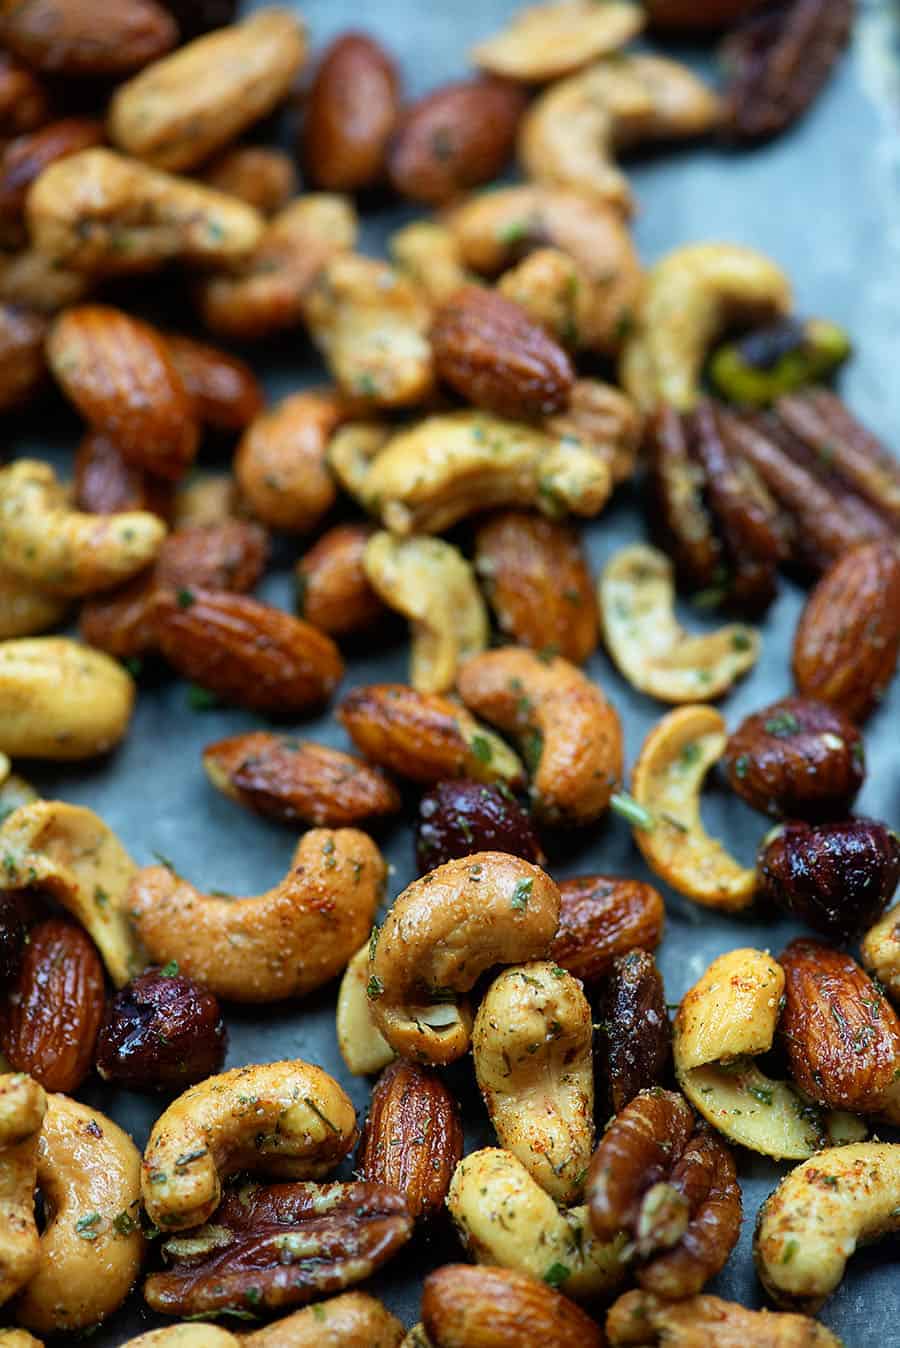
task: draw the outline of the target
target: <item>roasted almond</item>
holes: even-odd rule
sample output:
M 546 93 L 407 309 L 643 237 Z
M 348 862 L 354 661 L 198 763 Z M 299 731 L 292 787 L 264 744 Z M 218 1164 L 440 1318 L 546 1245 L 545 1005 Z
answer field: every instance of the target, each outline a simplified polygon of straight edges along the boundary
M 440 1348 L 521 1348 L 525 1345 L 551 1345 L 555 1348 L 604 1348 L 605 1339 L 598 1325 L 571 1301 L 546 1283 L 509 1269 L 453 1264 L 437 1269 L 425 1279 L 421 1309 L 423 1323 L 430 1340 Z
M 243 361 L 213 346 L 181 335 L 166 334 L 165 339 L 170 355 L 194 406 L 194 414 L 200 422 L 217 430 L 228 431 L 242 431 L 261 410 L 264 401 L 262 389 L 249 366 Z
M 75 503 L 81 510 L 98 514 L 111 514 L 132 510 L 148 510 L 167 520 L 171 517 L 173 506 L 173 488 L 170 482 L 156 477 L 127 461 L 116 443 L 102 431 L 89 431 L 82 439 L 75 457 L 73 486 Z
M 72 153 L 102 143 L 103 128 L 101 123 L 85 118 L 72 117 L 53 122 L 6 143 L 0 156 L 0 221 L 5 229 L 8 246 L 16 246 L 27 238 L 22 217 L 26 195 L 31 184 L 48 165 Z
M 351 31 L 337 38 L 324 53 L 308 94 L 303 133 L 303 161 L 312 184 L 333 191 L 353 192 L 376 183 L 383 174 L 386 149 L 399 117 L 400 79 L 395 65 L 388 53 L 370 35 Z
M 617 1114 L 643 1090 L 657 1087 L 663 1082 L 671 1056 L 671 1030 L 666 1007 L 664 984 L 652 954 L 644 950 L 633 950 L 616 958 L 603 991 L 602 1037 L 612 1111 Z
M 39 389 L 46 376 L 46 364 L 44 354 L 44 340 L 47 329 L 46 320 L 39 315 L 7 304 L 0 304 L 0 412 L 6 412 L 29 401 Z
M 316 626 L 334 636 L 342 636 L 366 630 L 387 617 L 387 609 L 369 582 L 363 563 L 366 546 L 374 531 L 373 526 L 363 523 L 350 523 L 336 526 L 325 533 L 296 565 L 297 604 L 300 615 Z
M 31 71 L 15 63 L 8 52 L 0 52 L 0 140 L 5 140 L 35 130 L 50 119 L 50 104 L 43 86 Z
M 329 439 L 345 414 L 341 400 L 329 392 L 294 393 L 257 417 L 242 437 L 235 456 L 234 471 L 240 492 L 253 515 L 271 528 L 304 533 L 313 528 L 335 502 L 337 491 L 326 457 Z
M 655 888 L 643 882 L 600 875 L 591 875 L 560 881 L 561 904 L 559 924 L 548 956 L 584 982 L 592 982 L 609 973 L 616 958 L 638 949 L 651 951 L 658 946 L 662 938 L 665 916 L 663 900 Z
M 178 29 L 170 14 L 154 0 L 118 0 L 112 5 L 104 5 L 101 0 L 3 0 L 0 10 L 3 39 L 7 47 L 28 66 L 43 73 L 70 75 L 121 75 L 138 69 L 169 51 L 178 41 Z
M 286 152 L 270 146 L 238 145 L 225 151 L 202 170 L 201 177 L 206 184 L 215 190 L 236 197 L 268 217 L 281 209 L 298 193 L 297 173 L 292 159 Z

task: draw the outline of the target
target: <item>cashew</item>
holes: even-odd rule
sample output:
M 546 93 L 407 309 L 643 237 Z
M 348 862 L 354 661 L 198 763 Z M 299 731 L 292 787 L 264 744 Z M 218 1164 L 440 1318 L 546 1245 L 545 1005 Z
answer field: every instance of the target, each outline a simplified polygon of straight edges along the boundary
M 520 647 L 505 647 L 471 658 L 459 673 L 458 688 L 462 699 L 475 714 L 520 739 L 523 754 L 532 771 L 531 793 L 536 811 L 546 820 L 561 824 L 583 825 L 597 820 L 605 811 L 622 773 L 622 733 L 618 715 L 597 686 L 579 668 L 558 657 L 550 659 Z
M 900 1144 L 870 1142 L 819 1151 L 811 1163 L 795 1166 L 760 1208 L 754 1242 L 754 1255 L 759 1276 L 770 1297 L 780 1306 L 815 1313 L 842 1281 L 846 1265 L 857 1246 L 900 1229 Z
M 25 1330 L 17 1329 L 5 1329 L 0 1331 L 0 1348 L 44 1348 L 43 1342 L 35 1338 Z
M 473 569 L 456 548 L 443 540 L 429 537 L 398 539 L 383 531 L 374 534 L 365 547 L 363 562 L 366 575 L 375 592 L 390 607 L 404 614 L 411 622 L 411 685 L 421 693 L 440 693 L 452 688 L 461 661 L 487 647 L 489 637 L 489 621 L 486 607 L 475 579 Z
M 458 243 L 451 231 L 441 224 L 426 220 L 417 220 L 394 233 L 389 240 L 389 247 L 395 266 L 424 291 L 430 301 L 437 305 L 441 304 L 463 285 L 472 280 L 462 263 Z
M 40 1261 L 39 1236 L 35 1222 L 33 1197 L 37 1173 L 38 1139 L 45 1113 L 46 1099 L 43 1089 L 30 1077 L 21 1073 L 0 1075 L 0 1305 L 4 1304 L 34 1276 Z
M 126 735 L 136 693 L 132 679 L 116 661 L 99 651 L 64 637 L 33 637 L 0 643 L 0 750 L 16 756 L 64 761 L 82 759 L 107 752 Z
M 0 472 L 0 565 L 47 594 L 63 597 L 88 595 L 123 583 L 153 562 L 167 531 L 159 517 L 147 511 L 130 511 L 101 516 L 71 509 L 67 495 L 50 465 L 37 460 L 20 459 Z
M 609 468 L 614 485 L 632 478 L 640 449 L 643 431 L 642 419 L 634 405 L 619 389 L 594 378 L 577 379 L 571 392 L 568 408 L 545 421 L 545 429 L 559 437 L 574 437 L 601 457 Z
M 175 498 L 174 529 L 179 530 L 197 525 L 210 525 L 219 524 L 235 518 L 236 510 L 234 477 L 229 473 L 199 473 L 187 482 L 179 485 Z
M 900 905 L 895 905 L 865 934 L 860 945 L 862 961 L 866 969 L 881 981 L 893 1001 L 900 1002 Z
M 393 1061 L 396 1055 L 373 1022 L 370 1002 L 367 994 L 369 947 L 368 942 L 357 951 L 349 962 L 342 978 L 338 995 L 336 1013 L 336 1029 L 339 1049 L 349 1072 L 358 1076 L 375 1074 Z
M 529 251 L 521 262 L 503 273 L 497 284 L 499 292 L 518 304 L 562 345 L 576 351 L 604 349 L 608 343 L 609 322 L 603 295 L 605 284 L 594 281 L 585 271 L 580 262 L 558 248 L 546 247 Z M 544 422 L 542 427 L 548 431 L 569 414 L 567 410 Z
M 735 913 L 752 903 L 756 886 L 756 871 L 740 866 L 718 841 L 705 832 L 700 813 L 700 791 L 707 772 L 722 756 L 728 738 L 723 717 L 713 708 L 692 704 L 670 712 L 648 733 L 632 773 L 631 788 L 634 799 L 651 815 L 647 825 L 636 825 L 633 836 L 649 867 L 678 892 L 707 907 Z
M 541 961 L 506 969 L 492 982 L 479 1008 L 473 1028 L 472 1047 L 476 1077 L 500 1144 L 523 1164 L 529 1175 L 559 1204 L 570 1204 L 579 1198 L 594 1142 L 593 1113 L 594 1099 L 591 1008 L 578 981 L 553 963 Z
M 623 386 L 645 412 L 663 403 L 688 411 L 698 400 L 700 375 L 708 349 L 725 327 L 738 322 L 761 323 L 789 312 L 792 294 L 787 276 L 768 258 L 751 249 L 731 244 L 701 243 L 673 250 L 650 270 L 634 326 L 624 343 L 619 370 Z
M 341 485 L 357 502 L 365 507 L 367 503 L 366 484 L 373 462 L 390 440 L 392 432 L 388 426 L 374 422 L 354 422 L 339 428 L 329 442 L 328 451 L 328 463 Z
M 130 1138 L 107 1115 L 62 1095 L 49 1094 L 38 1150 L 37 1181 L 49 1218 L 40 1238 L 40 1266 L 16 1303 L 16 1319 L 31 1330 L 69 1332 L 89 1327 L 105 1319 L 122 1304 L 137 1277 L 145 1248 L 140 1225 L 140 1155 Z
M 645 20 L 640 5 L 613 0 L 598 6 L 595 0 L 556 0 L 520 10 L 505 29 L 478 44 L 470 53 L 473 63 L 493 74 L 530 83 L 549 81 L 578 69 L 601 55 L 618 50 L 643 29 Z
M 560 893 L 551 879 L 537 867 L 505 853 L 485 852 L 449 862 L 414 882 L 398 896 L 370 945 L 368 993 L 375 1023 L 391 1047 L 401 1056 L 442 1065 L 459 1059 L 469 1048 L 472 1020 L 464 995 L 486 969 L 497 963 L 518 963 L 542 957 L 555 933 L 559 915 Z
M 357 1137 L 356 1118 L 352 1103 L 335 1080 L 318 1067 L 298 1059 L 232 1069 L 197 1084 L 177 1098 L 155 1122 L 143 1158 L 141 1188 L 148 1217 L 160 1229 L 179 1230 L 197 1226 L 208 1220 L 220 1202 L 222 1179 L 244 1169 L 287 1179 L 316 1179 L 328 1174 L 352 1147 Z
M 729 1139 L 764 1155 L 792 1159 L 807 1157 L 838 1134 L 852 1140 L 865 1135 L 865 1128 L 849 1115 L 833 1112 L 825 1115 L 789 1083 L 773 1080 L 757 1068 L 751 1059 L 772 1048 L 784 985 L 784 972 L 766 952 L 743 947 L 717 958 L 683 998 L 673 1025 L 673 1050 L 676 1074 L 683 1091 L 696 1110 Z
M 163 865 L 146 868 L 133 877 L 127 901 L 137 931 L 156 963 L 163 964 L 175 959 L 184 973 L 205 983 L 218 997 L 239 1002 L 266 1002 L 306 995 L 340 973 L 371 929 L 386 870 L 377 847 L 367 835 L 354 829 L 313 829 L 300 840 L 288 875 L 276 886 L 258 897 L 235 899 L 204 894 Z
M 66 599 L 44 593 L 35 588 L 34 583 L 0 566 L 0 640 L 38 635 L 60 624 L 66 616 L 68 605 Z
M 371 1295 L 354 1291 L 330 1298 L 248 1334 L 240 1336 L 239 1343 L 245 1348 L 396 1348 L 405 1332 L 399 1320 Z
M 651 1293 L 636 1289 L 623 1294 L 611 1307 L 606 1320 L 606 1332 L 611 1348 L 653 1348 L 658 1345 L 668 1348 L 704 1348 L 714 1344 L 716 1348 L 776 1348 L 843 1348 L 842 1343 L 823 1326 L 805 1317 L 752 1310 L 711 1295 L 694 1296 L 678 1302 L 665 1301 Z
M 540 1280 L 550 1277 L 555 1286 L 572 1298 L 593 1298 L 609 1294 L 623 1279 L 626 1266 L 623 1256 L 626 1239 L 623 1235 L 602 1243 L 592 1232 L 586 1206 L 562 1211 L 516 1157 L 501 1149 L 487 1148 L 469 1154 L 456 1166 L 446 1203 L 466 1248 L 478 1263 L 510 1268 Z
M 89 809 L 61 802 L 40 801 L 17 808 L 0 826 L 0 888 L 31 888 L 48 893 L 84 926 L 97 946 L 109 974 L 116 986 L 122 986 L 146 965 L 146 957 L 129 924 L 127 916 L 127 889 L 136 869 L 133 861 L 105 823 Z
M 575 75 L 553 84 L 532 103 L 520 126 L 518 142 L 519 159 L 526 175 L 533 180 L 580 189 L 629 211 L 633 199 L 627 180 L 614 162 L 615 151 L 644 141 L 693 137 L 711 129 L 719 118 L 719 100 L 686 66 L 665 58 L 639 53 L 602 60 Z
M 722 696 L 758 659 L 761 639 L 753 628 L 743 624 L 731 624 L 702 635 L 692 636 L 681 627 L 675 615 L 674 567 L 662 551 L 637 543 L 615 553 L 605 567 L 597 588 L 606 647 L 616 666 L 633 687 L 664 702 L 683 703 L 711 700 Z

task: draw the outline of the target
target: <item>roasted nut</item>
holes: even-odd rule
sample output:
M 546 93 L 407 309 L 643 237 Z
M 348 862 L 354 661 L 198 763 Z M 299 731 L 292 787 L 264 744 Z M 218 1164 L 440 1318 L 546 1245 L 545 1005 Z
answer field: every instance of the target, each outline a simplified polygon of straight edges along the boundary
M 287 152 L 270 146 L 238 145 L 226 150 L 201 170 L 200 176 L 207 185 L 217 191 L 236 197 L 268 216 L 282 210 L 298 192 L 298 179 L 293 160 Z
M 497 282 L 497 291 L 506 298 L 516 303 L 553 338 L 568 350 L 579 351 L 590 348 L 595 332 L 595 309 L 596 287 L 573 258 L 559 249 L 551 247 L 535 247 L 518 263 L 504 272 Z
M 370 1183 L 392 1187 L 404 1195 L 410 1215 L 414 1220 L 433 1218 L 441 1211 L 453 1176 L 463 1153 L 463 1133 L 459 1107 L 447 1088 L 436 1074 L 400 1060 L 387 1067 L 373 1087 L 368 1116 L 361 1136 L 357 1160 L 359 1176 Z
M 88 645 L 124 661 L 138 660 L 156 648 L 156 627 L 154 615 L 155 588 L 151 571 L 139 576 L 124 586 L 87 601 L 81 608 L 79 623 L 80 636 Z
M 0 568 L 0 640 L 39 635 L 62 623 L 68 611 L 68 603 L 65 599 L 39 592 L 31 582 L 16 574 Z
M 360 760 L 316 742 L 263 732 L 248 732 L 207 746 L 203 754 L 204 767 L 212 784 L 229 797 L 259 813 L 285 823 L 302 823 L 333 828 L 349 826 L 398 811 L 401 803 L 398 792 L 382 772 Z
M 2 1184 L 0 1239 L 0 1304 L 4 1304 L 30 1280 L 40 1264 L 40 1247 L 34 1212 L 34 1192 L 36 1181 L 38 1143 L 46 1106 L 45 1092 L 34 1080 L 20 1073 L 0 1075 L 0 1180 Z
M 328 468 L 326 454 L 329 439 L 345 414 L 340 399 L 326 392 L 302 392 L 291 395 L 252 420 L 240 442 L 234 460 L 234 473 L 242 496 L 253 515 L 271 528 L 303 533 L 314 528 L 334 504 L 337 494 L 335 482 Z
M 44 382 L 46 374 L 44 347 L 47 325 L 41 316 L 5 303 L 0 303 L 0 413 L 5 413 L 26 403 L 35 395 Z
M 621 1296 L 610 1309 L 606 1319 L 606 1332 L 611 1348 L 651 1348 L 665 1344 L 667 1348 L 699 1348 L 703 1343 L 715 1344 L 717 1348 L 741 1348 L 749 1342 L 756 1348 L 841 1348 L 841 1342 L 823 1326 L 805 1317 L 750 1310 L 714 1296 L 697 1296 L 675 1302 L 667 1301 L 643 1290 L 632 1290 Z M 696 6 L 705 12 L 706 3 Z
M 286 1179 L 322 1178 L 349 1152 L 357 1137 L 355 1110 L 338 1083 L 320 1068 L 298 1059 L 232 1069 L 195 1085 L 170 1104 L 153 1126 L 143 1159 L 141 1184 L 144 1204 L 151 1221 L 164 1230 L 181 1230 L 200 1225 L 215 1212 L 222 1197 L 222 1180 L 240 1170 L 262 1171 Z
M 809 1163 L 794 1167 L 760 1209 L 754 1240 L 754 1255 L 759 1278 L 776 1304 L 815 1313 L 842 1281 L 847 1261 L 858 1245 L 898 1229 L 900 1222 L 900 1147 L 896 1144 L 872 1142 L 821 1150 Z
M 349 1072 L 353 1075 L 368 1075 L 377 1073 L 393 1061 L 395 1054 L 375 1026 L 371 1014 L 371 1003 L 367 994 L 368 974 L 369 941 L 356 952 L 348 964 L 341 981 L 336 1008 L 336 1031 L 339 1049 Z
M 637 949 L 652 950 L 661 942 L 666 912 L 661 897 L 653 887 L 642 882 L 598 875 L 562 880 L 559 885 L 561 897 L 559 924 L 548 956 L 583 982 L 593 982 L 610 972 L 617 958 Z
M 225 432 L 243 430 L 261 410 L 263 402 L 262 390 L 250 367 L 244 362 L 218 348 L 181 335 L 165 334 L 165 341 L 169 354 L 194 406 L 194 415 L 205 425 Z
M 50 315 L 71 304 L 77 304 L 86 298 L 92 286 L 90 277 L 65 268 L 34 247 L 29 247 L 14 253 L 0 254 L 0 302 L 41 314 Z
M 809 596 L 795 632 L 793 655 L 794 678 L 801 695 L 831 703 L 857 723 L 865 720 L 886 691 L 895 672 L 900 644 L 900 552 L 894 543 L 886 540 L 862 545 L 836 561 Z
M 578 981 L 551 962 L 538 961 L 505 969 L 490 985 L 479 1007 L 472 1033 L 472 1051 L 477 1081 L 501 1146 L 520 1160 L 528 1172 L 559 1205 L 568 1205 L 578 1199 L 594 1141 L 593 1114 L 594 1098 L 591 1009 Z
M 474 63 L 496 75 L 531 83 L 550 81 L 579 69 L 598 57 L 619 49 L 640 31 L 644 22 L 640 7 L 634 4 L 616 2 L 603 5 L 599 12 L 588 0 L 563 0 L 563 3 L 549 3 L 534 5 L 518 12 L 507 27 L 476 46 L 470 54 Z
M 80 1087 L 92 1064 L 94 1045 L 105 1007 L 103 967 L 92 942 L 77 925 L 52 917 L 30 929 L 27 946 L 0 1016 L 0 1046 L 12 1069 L 30 1074 L 46 1090 L 73 1093 Z
M 421 798 L 416 829 L 416 860 L 420 876 L 448 861 L 479 851 L 502 851 L 541 865 L 545 859 L 531 821 L 507 787 L 462 780 L 441 781 Z
M 174 46 L 178 39 L 178 28 L 164 8 L 152 0 L 122 0 L 113 10 L 100 13 L 94 0 L 5 0 L 2 11 L 4 45 L 28 66 L 45 74 L 112 76 L 126 74 L 160 57 Z
M 466 777 L 482 783 L 502 782 L 509 787 L 519 787 L 525 778 L 521 762 L 504 741 L 474 719 L 464 707 L 439 695 L 422 693 L 402 684 L 364 685 L 351 690 L 341 702 L 336 715 L 358 748 L 370 759 L 400 776 L 429 785 L 449 778 Z
M 149 511 L 167 521 L 172 515 L 174 486 L 171 482 L 155 477 L 127 461 L 116 443 L 102 432 L 91 430 L 83 436 L 75 456 L 72 490 L 74 505 L 88 513 L 105 515 L 137 510 Z
M 0 750 L 13 756 L 65 761 L 83 759 L 108 752 L 126 735 L 136 694 L 133 681 L 120 665 L 102 653 L 64 637 L 34 637 L 0 643 Z
M 622 772 L 622 735 L 618 715 L 597 686 L 572 664 L 558 657 L 548 659 L 519 647 L 507 647 L 470 658 L 459 673 L 458 688 L 463 701 L 477 714 L 520 739 L 524 755 L 532 771 L 531 794 L 536 812 L 547 822 L 584 826 L 603 815 Z
M 242 1348 L 327 1348 L 352 1348 L 354 1339 L 372 1348 L 398 1348 L 404 1333 L 403 1324 L 375 1298 L 363 1292 L 349 1292 L 328 1299 L 241 1337 Z
M 363 562 L 366 546 L 374 530 L 365 523 L 350 523 L 335 526 L 322 535 L 296 565 L 297 604 L 300 615 L 320 629 L 336 637 L 351 635 L 372 628 L 386 616 L 386 608 L 368 581 Z
M 603 993 L 601 1025 L 612 1112 L 619 1113 L 640 1092 L 660 1084 L 665 1075 L 671 1053 L 671 1032 L 668 1019 L 663 981 L 652 955 L 644 950 L 634 950 L 615 958 Z
M 895 905 L 866 933 L 860 944 L 861 959 L 863 964 L 885 989 L 895 1003 L 900 1003 L 900 906 Z
M 107 124 L 111 140 L 122 150 L 161 169 L 182 170 L 195 167 L 273 109 L 287 95 L 307 53 L 305 31 L 298 17 L 288 10 L 271 8 L 249 16 L 242 22 L 195 40 L 168 57 L 155 63 L 115 91 L 110 106 Z
M 615 486 L 633 476 L 641 446 L 643 426 L 642 420 L 633 403 L 618 388 L 594 378 L 580 378 L 573 385 L 567 410 L 547 420 L 545 427 L 551 434 L 574 437 L 600 457 L 607 466 Z
M 439 1348 L 518 1348 L 523 1342 L 553 1344 L 555 1348 L 603 1348 L 603 1338 L 597 1325 L 573 1303 L 546 1283 L 524 1274 L 505 1269 L 472 1268 L 466 1265 L 446 1265 L 427 1276 L 424 1283 L 421 1312 L 424 1326 L 431 1342 Z
M 710 380 L 722 397 L 743 406 L 762 407 L 795 390 L 828 377 L 851 353 L 851 345 L 847 332 L 836 324 L 820 319 L 799 320 L 789 316 L 772 325 L 725 344 L 716 350 L 709 362 Z
M 23 244 L 27 238 L 22 216 L 28 190 L 31 184 L 48 165 L 68 155 L 101 143 L 103 139 L 103 129 L 100 123 L 87 118 L 72 117 L 52 122 L 37 130 L 9 141 L 0 151 L 0 230 L 5 246 L 14 248 Z
M 455 236 L 445 225 L 429 220 L 416 220 L 390 236 L 389 247 L 393 263 L 425 292 L 433 304 L 442 304 L 471 279 L 462 264 L 460 250 Z
M 453 1062 L 469 1049 L 472 1017 L 464 997 L 484 970 L 498 963 L 518 963 L 543 956 L 559 920 L 559 893 L 553 881 L 536 866 L 502 853 L 482 852 L 446 864 L 408 886 L 394 902 L 370 947 L 368 992 L 376 1025 L 393 1049 L 409 1059 L 438 1064 Z
M 163 1328 L 150 1331 L 135 1338 L 127 1340 L 128 1348 L 237 1348 L 241 1341 L 228 1331 L 207 1323 L 180 1323 Z M 16 1344 L 11 1348 L 19 1348 Z
M 672 408 L 663 405 L 650 420 L 646 437 L 648 466 L 647 487 L 647 503 L 651 526 L 673 561 L 680 586 L 688 590 L 701 592 L 713 589 L 724 574 L 723 548 L 711 510 L 704 495 L 705 474 L 690 453 L 689 425 L 687 418 Z
M 366 33 L 352 31 L 339 36 L 324 52 L 313 80 L 306 103 L 302 145 L 304 166 L 313 184 L 334 191 L 356 191 L 376 184 L 383 175 L 387 146 L 400 112 L 400 78 L 395 64 L 383 47 Z
M 0 137 L 4 140 L 36 129 L 51 119 L 51 111 L 49 101 L 43 86 L 31 71 L 17 64 L 5 50 L 0 56 Z
M 230 521 L 237 513 L 234 479 L 230 473 L 211 473 L 195 472 L 187 482 L 180 484 L 175 494 L 174 523 L 179 529 L 197 526 L 219 525 Z

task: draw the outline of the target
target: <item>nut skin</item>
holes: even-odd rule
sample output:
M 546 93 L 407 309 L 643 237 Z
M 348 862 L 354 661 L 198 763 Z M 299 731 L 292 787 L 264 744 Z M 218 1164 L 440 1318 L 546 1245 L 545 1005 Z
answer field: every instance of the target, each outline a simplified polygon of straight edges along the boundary
M 414 1220 L 435 1218 L 442 1210 L 454 1171 L 463 1154 L 463 1133 L 459 1106 L 437 1074 L 403 1061 L 397 1061 L 386 1067 L 373 1088 L 368 1115 L 361 1137 L 357 1157 L 357 1169 L 361 1178 L 371 1183 L 393 1187 L 404 1195 L 407 1207 Z
M 431 334 L 437 375 L 468 401 L 498 415 L 518 419 L 551 415 L 564 409 L 576 377 L 566 352 L 517 304 L 496 292 L 473 285 L 462 287 L 436 314 Z
M 774 816 L 815 820 L 844 815 L 850 809 L 865 779 L 864 745 L 859 731 L 844 714 L 827 703 L 789 696 L 746 717 L 728 739 L 722 763 L 732 789 L 753 808 Z
M 128 73 L 159 58 L 175 46 L 178 40 L 178 28 L 167 11 L 153 0 L 123 0 L 100 15 L 95 0 L 4 0 L 0 13 L 3 26 L 3 40 L 9 50 L 31 68 L 42 73 L 72 76 L 114 76 Z
M 262 409 L 264 399 L 262 390 L 253 372 L 245 362 L 218 348 L 182 335 L 166 334 L 165 340 L 171 357 L 193 404 L 195 414 L 201 423 L 219 431 L 231 432 L 243 430 Z
M 302 142 L 303 161 L 311 183 L 330 191 L 353 192 L 372 186 L 383 176 L 387 146 L 400 114 L 400 78 L 395 64 L 383 47 L 366 33 L 352 31 L 339 36 L 324 53 L 312 83 L 307 100 Z
M 90 1069 L 95 1041 L 104 1009 L 105 992 L 102 962 L 91 940 L 79 926 L 54 918 L 43 921 L 30 930 L 29 939 L 0 1018 L 0 1047 L 14 1070 L 27 1072 L 49 1091 L 72 1093 L 79 1087 Z
M 121 511 L 148 510 L 166 520 L 170 519 L 173 509 L 173 487 L 171 483 L 156 477 L 128 462 L 113 439 L 101 431 L 91 430 L 82 438 L 75 457 L 73 488 L 75 503 L 80 510 L 98 514 L 115 514 Z
M 809 596 L 795 633 L 793 652 L 793 674 L 800 695 L 828 701 L 857 723 L 864 721 L 884 694 L 894 674 L 900 649 L 900 551 L 893 541 L 874 541 L 852 550 L 832 565 Z
M 548 957 L 586 983 L 594 982 L 611 971 L 617 958 L 635 950 L 653 950 L 662 940 L 665 917 L 663 900 L 656 889 L 644 882 L 600 875 L 564 879 L 559 885 L 561 900 L 559 924 Z
M 416 825 L 416 861 L 420 876 L 451 860 L 481 851 L 506 852 L 537 864 L 543 864 L 545 858 L 530 818 L 507 788 L 466 780 L 441 781 L 421 797 Z
M 228 1035 L 220 1007 L 215 996 L 195 980 L 155 968 L 144 973 L 119 990 L 108 1006 L 96 1043 L 95 1064 L 102 1080 L 140 1092 L 177 1092 L 221 1070 L 224 1061 Z
M 0 154 L 0 235 L 5 235 L 7 246 L 14 246 L 25 241 L 27 235 L 21 218 L 29 187 L 46 166 L 72 153 L 102 143 L 103 128 L 101 123 L 87 118 L 72 117 L 53 122 L 7 143 Z
M 604 1348 L 605 1340 L 598 1325 L 573 1302 L 548 1285 L 528 1275 L 507 1269 L 449 1263 L 429 1274 L 424 1281 L 421 1314 L 428 1340 L 441 1348 L 520 1348 L 524 1344 L 551 1344 L 556 1348 Z
M 366 546 L 374 531 L 372 526 L 362 523 L 349 523 L 335 526 L 322 535 L 296 565 L 297 604 L 300 615 L 317 627 L 335 637 L 347 636 L 368 630 L 386 617 L 387 610 L 368 580 L 363 563 Z
M 641 1091 L 661 1084 L 666 1074 L 671 1054 L 671 1031 L 667 1013 L 663 980 L 652 955 L 644 950 L 634 950 L 615 959 L 603 995 L 603 1035 L 612 1111 L 617 1114 Z
M 758 859 L 759 893 L 826 936 L 842 942 L 860 933 L 879 918 L 892 897 L 900 877 L 900 840 L 883 823 L 858 816 L 852 819 L 810 825 L 800 821 L 783 824 L 764 845 Z
M 44 340 L 47 329 L 46 321 L 39 315 L 9 304 L 0 304 L 0 412 L 6 412 L 28 402 L 38 392 L 46 377 L 46 363 L 44 353 Z

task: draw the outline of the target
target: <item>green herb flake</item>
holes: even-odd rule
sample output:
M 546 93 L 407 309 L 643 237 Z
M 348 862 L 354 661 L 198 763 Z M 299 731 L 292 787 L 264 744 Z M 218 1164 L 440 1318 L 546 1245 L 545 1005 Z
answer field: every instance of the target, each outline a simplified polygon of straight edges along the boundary
M 624 792 L 617 792 L 610 797 L 610 808 L 623 818 L 635 828 L 645 831 L 652 831 L 655 827 L 656 821 L 653 814 L 628 794 Z
M 742 781 L 747 775 L 750 764 L 749 755 L 743 753 L 735 760 L 734 767 L 735 776 Z
M 516 882 L 511 900 L 511 906 L 514 910 L 523 911 L 527 909 L 529 898 L 531 894 L 533 886 L 533 879 L 530 877 L 520 879 Z
M 733 633 L 731 640 L 732 648 L 737 652 L 744 652 L 751 649 L 753 644 L 751 635 L 743 630 L 738 630 Z
M 379 998 L 383 995 L 384 987 L 382 980 L 376 975 L 372 975 L 368 981 L 366 989 L 367 997 L 371 1000 L 375 1000 Z
M 161 971 L 162 976 L 167 977 L 171 977 L 177 975 L 179 972 L 179 965 L 178 961 L 173 959 L 164 966 Z
M 779 712 L 764 723 L 764 728 L 767 733 L 777 738 L 786 738 L 801 731 L 800 723 L 791 712 Z
M 472 737 L 470 743 L 470 747 L 476 759 L 481 763 L 485 765 L 490 764 L 493 754 L 491 744 L 485 736 L 477 734 Z
M 101 1222 L 101 1216 L 99 1212 L 94 1211 L 83 1215 L 76 1220 L 75 1225 L 75 1230 L 78 1236 L 83 1239 L 89 1241 L 93 1241 L 97 1239 L 99 1233 L 94 1228 Z
M 194 604 L 195 600 L 194 596 L 191 590 L 186 588 L 182 588 L 177 591 L 176 595 L 178 606 L 182 609 L 188 609 Z
M 558 1288 L 564 1284 L 569 1277 L 571 1272 L 570 1268 L 561 1262 L 556 1261 L 547 1268 L 543 1275 L 543 1281 L 550 1286 L 554 1288 Z
M 122 1210 L 113 1219 L 112 1225 L 117 1234 L 123 1236 L 127 1236 L 133 1233 L 137 1228 L 137 1223 L 126 1210 Z
M 189 707 L 193 710 L 204 711 L 215 709 L 221 705 L 219 699 L 215 693 L 196 684 L 189 685 L 187 698 Z
M 782 1266 L 788 1264 L 793 1258 L 798 1248 L 798 1241 L 793 1238 L 789 1238 L 785 1243 L 781 1261 Z

